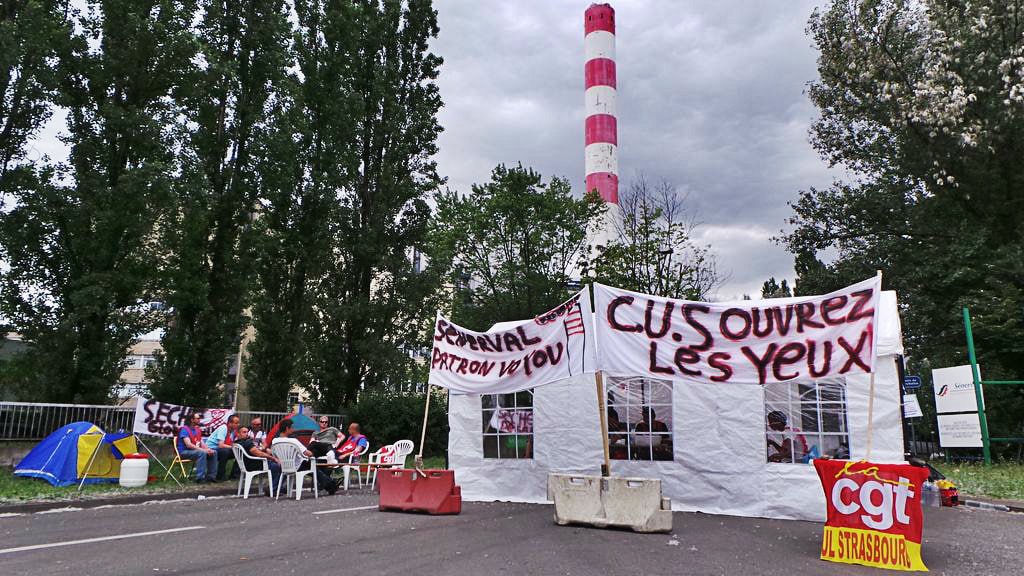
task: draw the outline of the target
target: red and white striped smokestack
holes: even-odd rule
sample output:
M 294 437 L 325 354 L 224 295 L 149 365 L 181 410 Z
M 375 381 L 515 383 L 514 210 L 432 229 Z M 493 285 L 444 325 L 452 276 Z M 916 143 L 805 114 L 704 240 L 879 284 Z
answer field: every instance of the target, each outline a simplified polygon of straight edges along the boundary
M 590 192 L 596 190 L 606 202 L 618 205 L 618 170 L 617 147 L 615 31 L 615 10 L 608 4 L 592 4 L 585 12 L 585 146 L 586 191 Z

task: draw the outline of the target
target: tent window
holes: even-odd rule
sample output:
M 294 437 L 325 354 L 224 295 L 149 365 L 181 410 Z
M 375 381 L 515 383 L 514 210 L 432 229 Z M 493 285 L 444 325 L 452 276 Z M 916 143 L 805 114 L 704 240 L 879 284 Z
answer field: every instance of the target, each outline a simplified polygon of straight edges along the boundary
M 768 462 L 793 463 L 806 463 L 819 456 L 829 456 L 835 458 L 849 458 L 849 431 L 847 423 L 847 410 L 844 381 L 840 379 L 814 382 L 793 382 L 771 383 L 764 386 L 764 399 L 766 419 L 766 458 Z
M 610 377 L 608 381 L 607 406 L 610 458 L 623 460 L 668 461 L 673 459 L 672 382 L 647 378 L 620 378 Z
M 533 455 L 533 389 L 516 393 L 488 395 L 482 396 L 483 449 L 485 458 L 513 459 L 531 459 Z

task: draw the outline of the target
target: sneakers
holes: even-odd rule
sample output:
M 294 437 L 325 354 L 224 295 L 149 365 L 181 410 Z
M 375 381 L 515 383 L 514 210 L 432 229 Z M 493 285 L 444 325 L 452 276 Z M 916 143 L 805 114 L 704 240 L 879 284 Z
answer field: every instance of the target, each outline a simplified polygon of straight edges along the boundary
M 330 485 L 328 486 L 327 486 L 326 490 L 328 494 L 334 496 L 337 491 L 339 487 L 339 482 L 337 481 L 332 481 Z

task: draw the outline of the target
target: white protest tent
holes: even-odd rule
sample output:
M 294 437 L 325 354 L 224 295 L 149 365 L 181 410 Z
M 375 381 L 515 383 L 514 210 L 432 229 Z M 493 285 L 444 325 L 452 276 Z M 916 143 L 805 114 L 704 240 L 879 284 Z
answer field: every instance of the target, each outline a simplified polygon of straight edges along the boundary
M 795 402 L 797 409 L 787 412 L 791 422 L 803 426 L 803 433 L 788 435 L 795 442 L 800 435 L 821 454 L 862 460 L 867 455 L 870 374 L 850 374 L 818 384 L 807 381 L 779 385 L 716 383 L 672 376 L 664 379 L 670 389 L 669 400 L 659 399 L 659 419 L 670 425 L 670 460 L 612 459 L 612 475 L 662 479 L 663 495 L 672 499 L 673 510 L 786 519 L 824 520 L 826 508 L 814 466 L 801 462 L 784 463 L 768 462 L 766 414 Z M 597 474 L 604 457 L 594 373 L 583 373 L 510 397 L 489 398 L 474 394 L 452 394 L 449 399 L 449 460 L 467 501 L 547 502 L 546 483 L 550 472 Z M 880 293 L 875 336 L 875 362 L 871 462 L 903 462 L 903 444 L 900 409 L 900 385 L 895 361 L 902 352 L 901 330 L 895 292 Z M 532 426 L 528 431 L 528 454 L 519 442 L 515 458 L 498 458 L 493 446 L 495 412 L 514 404 L 513 411 L 523 410 L 523 394 L 532 395 Z M 805 429 L 808 423 L 824 427 L 830 420 L 834 429 L 820 435 Z M 495 324 L 493 330 L 506 330 L 532 321 Z M 623 388 L 614 378 L 607 378 L 609 395 Z M 841 397 L 824 400 L 826 390 L 841 390 Z M 785 305 L 801 299 L 771 299 L 771 305 Z M 587 349 L 592 349 L 593 334 L 588 331 Z M 753 302 L 743 301 L 735 306 L 750 306 Z

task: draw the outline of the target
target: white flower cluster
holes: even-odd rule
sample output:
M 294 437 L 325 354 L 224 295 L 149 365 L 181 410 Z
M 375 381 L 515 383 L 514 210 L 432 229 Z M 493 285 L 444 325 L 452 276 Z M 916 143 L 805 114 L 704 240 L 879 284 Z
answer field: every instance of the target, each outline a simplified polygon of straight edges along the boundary
M 877 108 L 882 113 L 874 116 L 876 136 L 886 137 L 890 130 L 911 129 L 940 145 L 935 150 L 947 150 L 949 145 L 963 149 L 993 150 L 992 135 L 1006 132 L 1006 128 L 1024 115 L 1024 31 L 1019 23 L 1024 17 L 1020 3 L 1003 0 L 971 0 L 955 3 L 926 0 L 891 0 L 876 3 L 870 12 L 860 8 L 847 11 L 842 27 L 832 28 L 841 36 L 831 37 L 834 63 L 842 62 L 841 76 L 846 79 L 843 102 L 856 116 L 858 110 Z M 929 178 L 937 186 L 958 186 L 958 180 L 939 163 L 959 159 L 945 151 L 939 154 Z

